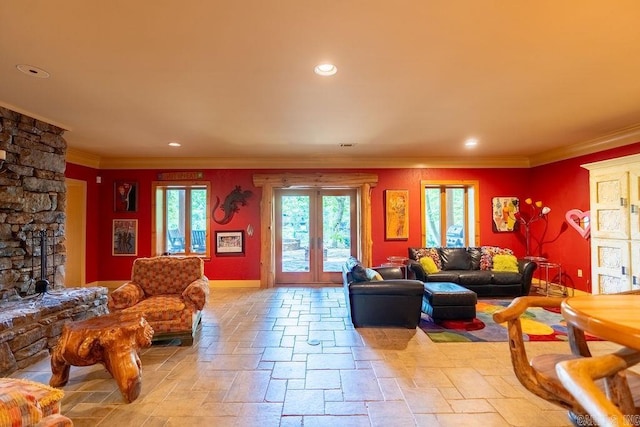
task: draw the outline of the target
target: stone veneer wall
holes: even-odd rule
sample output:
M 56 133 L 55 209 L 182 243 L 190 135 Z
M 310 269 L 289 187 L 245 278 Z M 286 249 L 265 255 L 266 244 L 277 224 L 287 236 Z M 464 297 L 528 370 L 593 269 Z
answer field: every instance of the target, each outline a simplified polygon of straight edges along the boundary
M 32 237 L 44 230 L 48 235 L 47 260 L 48 279 L 53 289 L 60 289 L 64 283 L 64 266 L 66 255 L 64 232 L 66 193 L 64 172 L 66 167 L 66 142 L 63 137 L 64 130 L 25 115 L 0 107 L 0 149 L 6 150 L 7 158 L 0 176 L 0 302 L 16 295 L 29 295 L 35 293 L 34 281 L 40 278 L 40 242 Z

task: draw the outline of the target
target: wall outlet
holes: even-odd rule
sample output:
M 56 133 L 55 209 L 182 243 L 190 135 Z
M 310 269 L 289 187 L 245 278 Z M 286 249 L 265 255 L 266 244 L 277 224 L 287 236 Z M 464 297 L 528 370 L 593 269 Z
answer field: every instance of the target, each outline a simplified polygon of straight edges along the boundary
M 577 277 L 579 277 L 579 278 L 583 277 L 583 273 L 582 269 L 578 269 L 577 272 Z

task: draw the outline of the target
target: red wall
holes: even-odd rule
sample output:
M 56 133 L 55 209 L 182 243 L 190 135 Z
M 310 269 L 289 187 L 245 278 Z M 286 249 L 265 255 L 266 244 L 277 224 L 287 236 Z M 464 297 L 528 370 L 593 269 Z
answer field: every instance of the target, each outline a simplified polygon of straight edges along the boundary
M 480 244 L 512 248 L 518 257 L 526 255 L 522 230 L 512 233 L 497 233 L 492 230 L 492 198 L 498 196 L 514 196 L 523 200 L 528 197 L 541 201 L 552 209 L 547 222 L 541 220 L 532 225 L 532 235 L 537 238 L 542 237 L 541 254 L 563 265 L 566 281 L 581 290 L 590 291 L 590 241 L 583 239 L 565 223 L 565 212 L 571 209 L 589 210 L 588 171 L 580 167 L 581 164 L 632 154 L 640 152 L 640 143 L 529 169 L 380 169 L 358 170 L 378 174 L 378 185 L 372 189 L 373 264 L 381 264 L 390 255 L 406 255 L 408 246 L 422 246 L 420 207 L 420 180 L 475 180 L 479 181 Z M 138 218 L 138 257 L 151 256 L 151 182 L 157 179 L 158 170 L 99 170 L 68 164 L 67 177 L 88 181 L 87 281 L 106 280 L 125 280 L 129 278 L 134 257 L 111 256 L 111 239 L 112 221 L 116 218 Z M 212 280 L 259 280 L 260 238 L 260 209 L 261 189 L 252 186 L 253 173 L 275 173 L 286 172 L 281 170 L 204 170 L 204 179 L 211 182 L 213 201 L 218 197 L 222 200 L 236 185 L 255 193 L 227 225 L 212 224 L 212 230 L 245 230 L 250 223 L 255 231 L 252 237 L 245 234 L 245 257 L 213 257 L 205 262 L 205 273 Z M 409 239 L 405 241 L 385 241 L 384 236 L 384 193 L 385 189 L 408 189 L 410 208 Z M 138 212 L 114 213 L 114 180 L 138 181 Z M 577 278 L 577 269 L 583 269 L 583 278 Z M 103 179 L 101 184 L 95 184 L 98 174 Z
M 589 171 L 580 166 L 583 164 L 640 153 L 640 143 L 626 146 L 532 168 L 530 188 L 530 196 L 535 200 L 541 200 L 552 209 L 548 217 L 548 227 L 541 253 L 550 260 L 562 264 L 565 282 L 572 285 L 577 289 L 591 292 L 591 285 L 590 238 L 584 240 L 573 228 L 568 226 L 565 220 L 565 213 L 572 209 L 589 210 Z M 579 268 L 583 271 L 583 277 L 579 278 L 577 274 Z M 541 221 L 533 225 L 544 226 Z M 539 226 L 537 230 L 539 234 L 542 230 Z

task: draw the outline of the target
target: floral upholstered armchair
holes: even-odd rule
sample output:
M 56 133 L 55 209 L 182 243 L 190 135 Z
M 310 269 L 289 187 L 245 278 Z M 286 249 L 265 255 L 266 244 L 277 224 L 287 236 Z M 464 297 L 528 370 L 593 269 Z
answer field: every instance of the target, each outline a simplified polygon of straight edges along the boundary
M 163 256 L 151 258 L 139 258 L 134 261 L 131 280 L 117 288 L 109 295 L 108 306 L 111 313 L 119 311 L 141 313 L 154 330 L 154 341 L 179 338 L 182 345 L 192 345 L 194 336 L 200 326 L 201 312 L 207 301 L 209 293 L 208 279 L 204 274 L 204 264 L 202 259 L 195 257 L 172 257 Z

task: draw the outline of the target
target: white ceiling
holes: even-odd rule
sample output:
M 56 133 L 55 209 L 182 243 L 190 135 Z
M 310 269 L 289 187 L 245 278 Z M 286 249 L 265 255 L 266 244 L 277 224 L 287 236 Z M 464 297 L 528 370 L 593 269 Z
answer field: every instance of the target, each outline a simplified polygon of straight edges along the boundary
M 152 1 L 8 0 L 0 2 L 0 104 L 65 128 L 68 147 L 103 158 L 192 158 L 233 161 L 281 159 L 297 164 L 312 163 L 327 166 L 340 163 L 339 159 L 374 158 L 383 163 L 410 158 L 419 163 L 451 158 L 470 163 L 488 159 L 517 163 L 536 162 L 563 147 L 594 147 L 640 141 L 640 0 L 544 0 L 538 1 L 486 0 L 156 0 Z M 17 71 L 16 64 L 27 64 L 47 70 L 52 77 L 40 80 Z M 329 61 L 337 65 L 338 73 L 332 77 L 319 77 L 312 72 L 316 64 Z M 465 149 L 462 142 L 470 136 L 480 139 L 476 150 Z M 180 141 L 182 148 L 167 147 L 169 141 Z M 339 148 L 339 144 L 356 144 L 351 148 Z

